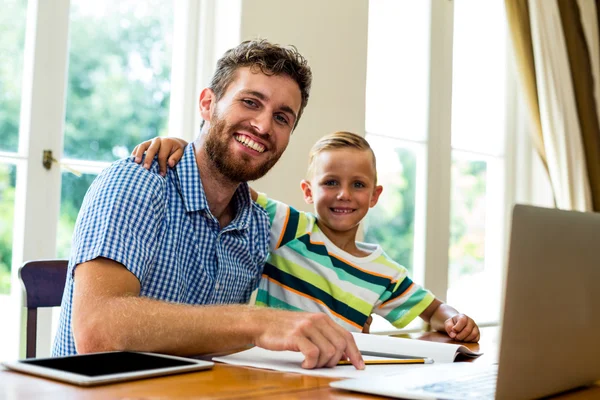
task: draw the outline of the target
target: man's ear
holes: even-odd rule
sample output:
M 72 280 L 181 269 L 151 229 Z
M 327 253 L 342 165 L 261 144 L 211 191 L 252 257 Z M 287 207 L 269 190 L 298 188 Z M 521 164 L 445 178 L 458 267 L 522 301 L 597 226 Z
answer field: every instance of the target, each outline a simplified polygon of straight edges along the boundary
M 377 204 L 379 197 L 381 194 L 383 190 L 383 187 L 380 185 L 374 188 L 372 197 L 370 203 L 370 208 L 374 207 Z
M 209 121 L 212 115 L 214 110 L 213 110 L 216 105 L 216 97 L 212 89 L 208 88 L 204 88 L 201 93 L 199 99 L 199 110 L 202 117 L 205 121 Z
M 313 198 L 311 186 L 310 182 L 306 180 L 302 180 L 301 183 L 301 189 L 303 193 L 305 202 L 308 204 L 313 204 Z

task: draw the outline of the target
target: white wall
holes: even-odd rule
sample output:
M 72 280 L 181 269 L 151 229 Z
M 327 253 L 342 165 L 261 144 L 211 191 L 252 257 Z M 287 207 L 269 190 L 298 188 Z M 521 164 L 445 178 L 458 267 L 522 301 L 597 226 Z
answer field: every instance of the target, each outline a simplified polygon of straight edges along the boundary
M 284 155 L 270 173 L 252 186 L 272 197 L 304 210 L 311 210 L 303 201 L 299 185 L 307 166 L 308 152 L 317 139 L 326 134 L 340 130 L 346 130 L 364 135 L 367 43 L 368 0 L 305 0 L 301 1 L 279 0 L 243 0 L 241 4 L 241 40 L 260 37 L 279 44 L 293 44 L 308 60 L 313 72 L 313 83 L 308 105 Z

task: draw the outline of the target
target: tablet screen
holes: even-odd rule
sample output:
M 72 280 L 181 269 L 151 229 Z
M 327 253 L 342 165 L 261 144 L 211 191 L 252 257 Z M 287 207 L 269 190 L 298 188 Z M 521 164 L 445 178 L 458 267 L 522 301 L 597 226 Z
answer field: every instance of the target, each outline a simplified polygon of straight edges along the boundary
M 80 355 L 73 357 L 22 360 L 21 363 L 39 366 L 92 377 L 132 372 L 147 371 L 164 368 L 191 365 L 196 365 L 196 362 L 183 360 L 130 352 L 113 352 L 109 353 L 103 353 Z

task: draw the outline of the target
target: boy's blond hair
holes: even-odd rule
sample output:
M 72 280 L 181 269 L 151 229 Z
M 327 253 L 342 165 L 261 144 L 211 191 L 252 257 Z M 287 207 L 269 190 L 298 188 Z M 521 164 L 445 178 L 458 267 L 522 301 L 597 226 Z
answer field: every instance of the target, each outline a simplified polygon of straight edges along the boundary
M 307 173 L 307 179 L 311 179 L 314 174 L 315 164 L 316 157 L 321 153 L 327 151 L 343 149 L 347 148 L 367 151 L 371 154 L 375 175 L 375 185 L 377 182 L 377 178 L 376 157 L 371 147 L 364 137 L 361 136 L 354 133 L 343 131 L 339 131 L 334 133 L 326 135 L 319 139 L 311 149 L 309 155 L 309 159 Z

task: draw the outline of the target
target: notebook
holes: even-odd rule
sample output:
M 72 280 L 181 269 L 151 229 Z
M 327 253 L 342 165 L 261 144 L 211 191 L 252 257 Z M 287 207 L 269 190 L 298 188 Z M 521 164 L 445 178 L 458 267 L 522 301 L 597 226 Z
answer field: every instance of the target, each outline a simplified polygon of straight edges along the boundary
M 90 386 L 153 377 L 203 370 L 212 368 L 214 363 L 206 361 L 152 353 L 132 352 L 122 352 L 118 351 L 50 358 L 34 358 L 15 361 L 1 362 L 6 367 L 16 371 L 62 381 L 81 386 Z
M 505 295 L 498 365 L 486 365 L 463 363 L 441 364 L 422 369 L 374 378 L 343 380 L 329 383 L 335 388 L 399 398 L 422 399 L 466 399 L 470 398 L 523 399 L 539 398 L 593 383 L 600 378 L 600 319 L 597 314 L 600 309 L 600 214 L 549 209 L 517 204 L 513 209 L 510 248 L 505 285 Z
M 424 362 L 412 364 L 407 363 L 401 366 L 401 370 L 405 371 L 409 369 L 421 367 L 425 364 L 450 363 L 454 362 L 458 355 L 462 357 L 477 357 L 482 354 L 470 350 L 466 346 L 458 344 L 440 343 L 379 335 L 358 333 L 352 333 L 358 348 L 363 356 L 363 359 L 368 366 L 365 370 L 358 370 L 350 365 L 339 365 L 333 368 L 326 368 L 306 369 L 301 366 L 305 358 L 302 353 L 291 351 L 274 351 L 256 347 L 241 352 L 219 357 L 213 357 L 212 360 L 233 365 L 275 370 L 285 372 L 300 373 L 306 375 L 345 378 L 351 378 L 377 376 L 398 371 L 398 360 L 404 360 L 412 358 L 422 359 Z

